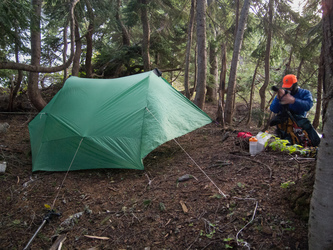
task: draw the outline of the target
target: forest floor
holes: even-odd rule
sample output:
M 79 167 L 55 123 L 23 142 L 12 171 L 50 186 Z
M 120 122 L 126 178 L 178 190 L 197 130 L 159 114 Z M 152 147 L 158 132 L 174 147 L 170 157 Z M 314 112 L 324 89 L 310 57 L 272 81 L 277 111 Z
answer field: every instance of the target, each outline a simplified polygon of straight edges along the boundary
M 239 123 L 236 129 L 223 130 L 218 124 L 212 123 L 174 140 L 165 143 L 149 154 L 144 160 L 145 171 L 108 169 L 65 172 L 32 172 L 29 134 L 27 124 L 29 117 L 24 115 L 10 115 L 0 114 L 0 122 L 9 122 L 10 126 L 6 134 L 0 136 L 0 162 L 4 159 L 7 163 L 6 173 L 0 173 L 1 190 L 0 195 L 0 249 L 23 249 L 40 226 L 47 211 L 45 204 L 52 206 L 62 215 L 52 216 L 31 243 L 31 249 L 49 249 L 57 239 L 63 239 L 62 249 L 259 249 L 307 249 L 307 220 L 310 195 L 312 191 L 315 160 L 311 159 L 295 160 L 295 156 L 268 149 L 252 157 L 248 154 L 248 147 L 237 136 L 238 132 L 250 132 L 255 135 L 260 129 L 255 125 L 247 126 L 244 121 Z M 206 105 L 205 111 L 214 119 L 216 106 Z M 243 107 L 243 112 L 238 112 L 236 118 L 239 122 L 246 113 Z M 177 180 L 187 174 L 191 177 L 182 182 Z

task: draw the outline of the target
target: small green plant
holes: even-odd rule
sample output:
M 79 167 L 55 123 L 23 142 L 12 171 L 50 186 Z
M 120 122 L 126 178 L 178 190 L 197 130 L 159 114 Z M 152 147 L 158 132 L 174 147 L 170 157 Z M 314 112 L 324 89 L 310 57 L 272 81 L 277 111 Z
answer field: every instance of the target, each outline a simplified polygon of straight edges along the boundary
M 208 197 L 210 198 L 214 199 L 212 198 L 220 199 L 223 197 L 219 194 L 215 194 L 211 196 Z
M 240 182 L 238 182 L 237 185 L 239 188 L 243 188 L 244 186 L 245 185 Z
M 229 246 L 230 242 L 234 239 L 232 238 L 228 237 L 230 238 L 224 238 L 223 241 L 228 243 L 225 244 L 225 248 L 228 249 L 232 249 L 233 248 L 230 244 Z
M 290 186 L 295 184 L 295 182 L 291 181 L 286 181 L 288 182 L 281 183 L 280 187 L 283 188 L 289 188 Z
M 166 208 L 164 204 L 164 203 L 161 202 L 159 203 L 160 211 L 164 212 L 165 210 L 166 212 Z
M 151 204 L 152 201 L 148 199 L 149 200 L 144 200 L 143 203 L 144 206 L 147 207 Z
M 296 144 L 292 145 L 288 145 L 289 143 L 289 141 L 288 140 L 280 139 L 279 137 L 273 136 L 273 140 L 274 139 L 270 144 L 269 142 L 269 147 L 270 147 L 275 151 L 279 150 L 282 152 L 284 151 L 289 153 L 290 154 L 296 153 L 296 152 L 301 154 L 302 155 L 306 155 L 308 154 L 310 150 L 308 149 L 303 148 L 301 145 Z

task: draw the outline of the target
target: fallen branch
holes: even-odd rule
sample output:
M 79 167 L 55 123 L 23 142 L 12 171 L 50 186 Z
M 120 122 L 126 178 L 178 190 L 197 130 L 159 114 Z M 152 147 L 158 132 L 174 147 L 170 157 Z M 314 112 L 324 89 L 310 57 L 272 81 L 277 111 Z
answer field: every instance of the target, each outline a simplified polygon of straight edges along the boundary
M 102 237 L 98 236 L 84 235 L 85 237 L 94 239 L 107 240 L 111 238 L 108 237 Z
M 66 239 L 66 235 L 60 235 L 55 242 L 51 247 L 49 250 L 57 250 L 62 248 L 62 245 L 63 243 Z

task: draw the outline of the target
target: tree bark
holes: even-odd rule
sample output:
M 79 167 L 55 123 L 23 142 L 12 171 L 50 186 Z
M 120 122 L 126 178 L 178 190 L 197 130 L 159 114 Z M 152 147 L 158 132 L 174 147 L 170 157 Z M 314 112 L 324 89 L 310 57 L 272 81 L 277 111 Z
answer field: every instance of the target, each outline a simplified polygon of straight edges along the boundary
M 191 97 L 191 96 L 189 88 L 189 70 L 190 60 L 191 50 L 192 38 L 193 30 L 194 18 L 195 0 L 192 0 L 191 3 L 190 18 L 188 26 L 188 33 L 187 31 L 188 37 L 186 49 L 185 68 L 184 77 L 184 81 L 185 95 L 189 100 Z
M 332 163 L 333 159 L 332 155 L 333 149 L 333 2 L 330 0 L 322 0 L 323 16 L 323 33 L 324 55 L 324 63 L 325 67 L 324 80 L 325 90 L 324 95 L 323 116 L 323 136 L 319 147 L 317 159 L 316 171 L 314 188 L 311 200 L 309 222 L 309 250 L 320 249 L 333 249 L 333 201 L 332 197 L 333 189 L 333 172 Z
M 209 43 L 209 51 L 210 77 L 208 77 L 209 81 L 207 85 L 206 101 L 209 102 L 216 103 L 217 99 L 218 79 L 218 69 L 217 48 L 217 40 L 216 42 L 217 33 L 215 28 L 214 25 L 209 25 L 210 40 Z M 213 2 L 213 0 L 208 0 L 208 8 L 210 7 Z M 214 18 L 214 14 L 211 10 L 210 15 L 213 19 Z
M 23 77 L 23 72 L 22 70 L 18 70 L 18 74 L 15 80 L 14 86 L 11 86 L 10 92 L 8 105 L 7 110 L 9 111 L 13 111 L 14 109 L 14 102 L 21 84 Z M 16 36 L 15 43 L 15 59 L 18 64 L 19 62 L 19 49 L 20 41 L 18 38 L 18 29 L 16 29 L 15 32 Z
M 203 109 L 204 107 L 206 92 L 206 82 L 207 66 L 207 62 L 206 39 L 206 1 L 198 1 L 196 9 L 197 13 L 197 42 L 198 46 L 197 65 L 198 69 L 197 82 L 196 94 L 194 102 L 199 108 Z
M 93 38 L 92 40 L 93 32 L 93 25 L 91 22 L 88 27 L 88 30 L 85 36 L 86 38 L 87 45 L 86 58 L 85 64 L 86 72 L 86 77 L 91 79 L 93 71 L 92 68 L 92 58 L 93 52 L 92 54 L 93 46 Z
M 67 51 L 68 47 L 67 36 L 67 25 L 65 25 L 63 32 L 63 40 L 64 44 L 62 56 L 63 56 L 63 64 L 65 64 L 67 59 Z M 63 82 L 65 82 L 68 76 L 67 75 L 67 69 L 66 67 L 63 71 L 64 76 L 63 77 Z
M 260 65 L 261 58 L 259 56 L 256 66 L 255 71 L 253 75 L 251 86 L 250 96 L 249 107 L 249 113 L 247 123 L 248 126 L 250 122 L 252 117 L 253 100 L 253 95 L 255 87 L 255 80 L 257 73 L 258 69 Z
M 221 60 L 222 58 L 222 64 L 220 76 L 220 86 L 221 96 L 222 104 L 224 107 L 225 103 L 225 99 L 224 101 L 226 90 L 226 82 L 227 64 L 227 43 L 226 43 L 224 44 L 223 44 L 221 49 L 222 53 Z
M 86 72 L 86 76 L 87 78 L 91 78 L 93 73 L 92 66 L 93 46 L 93 37 L 92 39 L 94 32 L 94 19 L 95 21 L 94 15 L 94 11 L 91 5 L 89 0 L 86 0 L 86 4 L 89 16 L 89 23 L 87 33 L 85 34 L 87 46 L 86 49 L 87 49 L 86 54 L 85 66 Z
M 143 37 L 142 50 L 144 66 L 144 71 L 149 71 L 150 69 L 150 27 L 148 15 L 148 6 L 149 0 L 141 0 L 141 18 L 143 30 Z
M 265 57 L 265 80 L 263 85 L 260 89 L 259 92 L 261 100 L 260 107 L 261 110 L 264 114 L 265 109 L 266 99 L 266 90 L 269 84 L 270 80 L 270 59 L 271 49 L 272 29 L 273 12 L 274 6 L 274 0 L 269 0 L 268 13 L 267 35 L 267 39 Z
M 75 38 L 76 36 L 75 45 L 75 53 L 73 61 L 72 71 L 72 75 L 74 76 L 78 76 L 79 74 L 80 65 L 80 61 L 82 50 L 81 45 L 82 47 L 82 44 L 79 31 L 79 25 L 76 20 L 75 23 Z
M 224 97 L 226 90 L 225 92 L 225 88 L 226 70 L 227 72 L 226 65 L 227 58 L 226 55 L 227 51 L 226 50 L 226 43 L 221 46 L 221 53 L 222 51 L 221 57 L 222 61 L 221 64 L 220 81 L 218 93 L 219 98 L 218 103 L 218 108 L 216 117 L 216 121 L 220 123 L 221 123 L 222 127 L 226 126 L 225 125 L 224 116 Z
M 120 9 L 121 5 L 121 0 L 117 0 L 117 8 L 115 17 L 117 22 L 118 26 L 120 29 L 122 33 L 122 38 L 124 47 L 125 46 L 130 46 L 130 36 L 125 26 L 122 21 L 120 13 L 121 13 Z
M 321 110 L 322 100 L 323 81 L 324 69 L 324 45 L 322 45 L 320 57 L 320 60 L 318 69 L 317 88 L 317 98 L 315 115 L 312 126 L 316 129 L 317 129 L 319 125 L 320 119 Z
M 234 106 L 234 98 L 236 86 L 236 77 L 239 58 L 245 27 L 251 1 L 252 0 L 245 0 L 244 3 L 241 13 L 237 34 L 235 41 L 232 60 L 231 64 L 230 75 L 228 85 L 227 98 L 225 110 L 225 121 L 227 124 L 231 124 L 233 116 Z
M 14 86 L 11 87 L 9 99 L 8 106 L 7 110 L 10 112 L 14 110 L 14 102 L 18 92 L 19 88 L 20 88 L 23 77 L 23 71 L 21 70 L 19 70 L 18 73 L 17 77 L 16 77 Z
M 32 7 L 34 11 L 34 15 L 31 20 L 31 64 L 38 67 L 40 65 L 41 49 L 41 42 L 40 23 L 42 3 L 42 0 L 32 0 Z M 37 110 L 42 110 L 46 106 L 46 102 L 42 97 L 38 87 L 39 81 L 39 72 L 30 72 L 28 80 L 28 94 L 30 101 Z

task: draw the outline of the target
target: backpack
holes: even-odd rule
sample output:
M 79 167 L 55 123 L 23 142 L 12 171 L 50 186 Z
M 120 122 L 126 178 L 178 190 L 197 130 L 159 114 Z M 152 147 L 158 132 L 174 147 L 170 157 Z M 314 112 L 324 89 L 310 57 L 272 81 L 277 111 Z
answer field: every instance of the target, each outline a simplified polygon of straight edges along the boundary
M 286 109 L 274 117 L 270 122 L 270 126 L 277 126 L 276 132 L 278 137 L 282 139 L 287 139 L 291 145 L 296 144 L 300 145 L 304 147 L 317 147 L 320 143 L 320 138 L 318 134 L 311 124 L 309 120 L 303 116 L 299 115 L 293 114 L 287 109 Z

